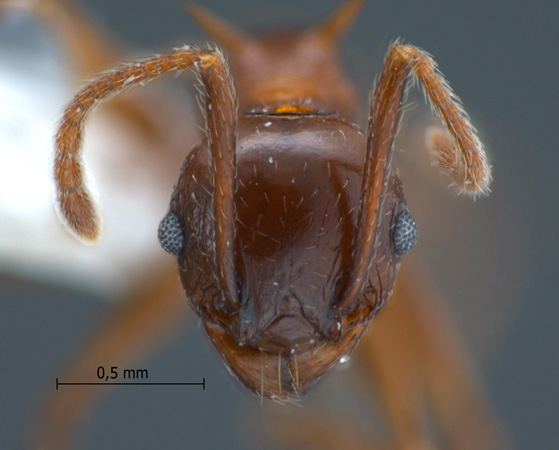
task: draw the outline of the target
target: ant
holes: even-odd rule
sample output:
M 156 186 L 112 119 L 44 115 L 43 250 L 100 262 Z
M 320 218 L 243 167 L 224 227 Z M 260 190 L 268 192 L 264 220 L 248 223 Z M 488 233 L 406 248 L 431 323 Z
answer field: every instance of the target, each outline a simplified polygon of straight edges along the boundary
M 428 54 L 399 40 L 392 44 L 374 91 L 366 131 L 354 125 L 358 96 L 339 59 L 337 44 L 366 1 L 349 0 L 324 22 L 304 30 L 276 32 L 253 38 L 192 3 L 186 8 L 230 55 L 230 66 L 217 48 L 182 47 L 168 55 L 139 61 L 106 73 L 81 91 L 67 108 L 58 131 L 55 170 L 58 207 L 73 233 L 86 242 L 99 240 L 101 229 L 96 207 L 86 188 L 80 150 L 85 120 L 94 106 L 120 92 L 169 72 L 192 68 L 200 78 L 206 124 L 204 139 L 187 155 L 158 233 L 161 246 L 175 257 L 160 265 L 150 258 L 149 275 L 136 280 L 116 314 L 112 314 L 73 359 L 65 376 L 70 380 L 87 380 L 99 365 L 133 360 L 177 324 L 186 303 L 175 300 L 177 264 L 186 296 L 231 372 L 256 395 L 282 402 L 297 402 L 331 367 L 346 360 L 360 341 L 360 361 L 390 426 L 390 445 L 399 449 L 435 448 L 432 436 L 454 448 L 494 448 L 495 427 L 482 395 L 448 327 L 423 280 L 399 262 L 417 241 L 417 227 L 406 203 L 403 188 L 392 154 L 410 79 L 418 79 L 447 130 L 429 129 L 425 143 L 438 162 L 462 190 L 475 196 L 487 193 L 490 179 L 488 160 L 469 120 Z M 30 2 L 62 39 L 89 72 L 112 66 L 110 48 L 101 48 L 83 19 L 65 0 Z M 38 448 L 63 448 L 100 390 L 90 385 L 83 389 L 56 393 L 43 409 L 36 435 Z M 313 414 L 304 408 L 305 428 L 299 422 L 275 421 L 272 428 L 283 440 L 312 437 L 333 447 L 371 448 L 370 439 L 354 445 L 360 433 L 336 413 L 335 422 L 321 416 L 318 428 L 312 426 Z M 123 95 L 110 104 L 143 131 L 141 142 L 149 146 L 149 132 L 166 139 L 173 127 L 165 120 L 164 132 L 153 128 L 154 101 L 133 104 Z M 399 270 L 400 276 L 388 308 L 384 308 Z M 159 156 L 161 163 L 170 163 L 169 150 Z M 364 333 L 382 308 L 371 333 Z
M 329 369 L 350 354 L 390 295 L 402 257 L 417 241 L 417 226 L 408 209 L 399 173 L 393 160 L 393 148 L 410 79 L 419 79 L 433 108 L 446 127 L 429 131 L 425 142 L 443 170 L 449 174 L 461 190 L 474 196 L 489 192 L 490 170 L 485 151 L 468 117 L 430 56 L 419 48 L 396 41 L 390 47 L 372 96 L 367 128 L 363 130 L 344 117 L 353 117 L 358 95 L 339 65 L 336 43 L 366 1 L 349 0 L 324 23 L 302 31 L 253 37 L 234 29 L 200 7 L 189 3 L 189 12 L 229 50 L 231 68 L 219 48 L 180 47 L 168 55 L 139 60 L 110 71 L 80 90 L 65 110 L 56 137 L 54 168 L 57 205 L 70 231 L 85 242 L 97 242 L 101 233 L 99 213 L 85 182 L 81 150 L 85 120 L 94 107 L 120 93 L 170 72 L 193 68 L 202 84 L 206 135 L 185 158 L 172 195 L 169 210 L 157 231 L 162 248 L 177 257 L 180 278 L 187 298 L 202 321 L 208 335 L 235 377 L 255 394 L 284 402 L 297 400 Z

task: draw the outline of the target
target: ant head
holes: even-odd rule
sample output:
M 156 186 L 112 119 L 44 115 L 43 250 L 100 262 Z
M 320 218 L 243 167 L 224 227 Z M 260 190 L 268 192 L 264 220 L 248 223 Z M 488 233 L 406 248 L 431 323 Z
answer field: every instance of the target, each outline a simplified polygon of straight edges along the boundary
M 187 156 L 171 201 L 170 213 L 163 219 L 159 235 L 165 250 L 177 253 L 181 280 L 187 297 L 200 316 L 208 334 L 231 370 L 249 389 L 258 394 L 283 400 L 297 398 L 342 357 L 350 353 L 368 324 L 390 293 L 401 254 L 411 248 L 414 232 L 413 218 L 408 214 L 397 169 L 391 169 L 386 189 L 380 202 L 379 243 L 372 258 L 366 282 L 361 290 L 344 305 L 339 302 L 354 252 L 366 143 L 366 137 L 356 127 L 333 115 L 307 114 L 249 114 L 239 119 L 237 127 L 236 175 L 237 187 L 234 197 L 236 207 L 235 268 L 234 283 L 237 287 L 238 303 L 229 304 L 219 285 L 220 266 L 216 258 L 215 182 L 207 140 Z

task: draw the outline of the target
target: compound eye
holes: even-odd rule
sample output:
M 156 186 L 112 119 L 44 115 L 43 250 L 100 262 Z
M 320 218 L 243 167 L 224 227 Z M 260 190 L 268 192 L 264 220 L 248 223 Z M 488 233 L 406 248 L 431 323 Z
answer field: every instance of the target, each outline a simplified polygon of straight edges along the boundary
M 171 212 L 168 212 L 160 223 L 158 230 L 158 237 L 160 244 L 165 251 L 174 255 L 178 255 L 184 246 L 184 232 L 180 222 L 177 216 Z
M 408 252 L 413 248 L 417 241 L 418 235 L 418 228 L 411 214 L 406 209 L 397 217 L 393 235 L 393 241 L 395 253 L 399 255 L 402 255 Z

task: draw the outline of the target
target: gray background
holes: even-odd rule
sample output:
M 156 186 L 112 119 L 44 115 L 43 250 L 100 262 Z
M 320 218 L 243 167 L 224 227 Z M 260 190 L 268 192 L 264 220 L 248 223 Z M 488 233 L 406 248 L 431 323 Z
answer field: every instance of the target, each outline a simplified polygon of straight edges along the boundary
M 507 426 L 515 448 L 559 449 L 559 435 L 556 424 L 559 417 L 557 343 L 558 298 L 557 267 L 558 250 L 557 217 L 558 158 L 557 147 L 557 8 L 550 3 L 485 1 L 450 2 L 371 1 L 342 45 L 365 102 L 375 74 L 381 70 L 382 58 L 391 40 L 400 37 L 431 52 L 472 116 L 490 152 L 495 172 L 491 196 L 475 203 L 441 189 L 445 184 L 417 153 L 399 152 L 408 201 L 422 231 L 416 255 L 452 305 L 452 309 L 479 363 L 497 412 Z M 172 344 L 144 365 L 161 380 L 207 378 L 208 390 L 114 389 L 97 410 L 81 437 L 80 448 L 271 448 L 255 439 L 253 417 L 268 415 L 270 408 L 249 397 L 231 381 L 193 321 Z M 0 349 L 2 374 L 0 432 L 3 448 L 20 448 L 40 391 L 52 382 L 61 362 L 109 306 L 96 296 L 59 287 L 3 277 L 0 286 Z M 139 54 L 161 51 L 183 43 L 202 42 L 205 38 L 176 1 L 95 0 L 83 3 L 89 12 Z M 210 1 L 200 2 L 244 29 L 263 23 L 304 23 L 323 16 L 338 5 L 339 1 Z M 351 372 L 336 373 L 309 395 L 307 403 L 319 402 L 322 395 L 346 397 Z M 408 138 L 420 137 L 426 111 L 420 93 L 409 98 L 419 105 L 407 115 Z M 352 407 L 337 406 L 342 412 Z M 40 34 L 40 27 L 29 25 Z

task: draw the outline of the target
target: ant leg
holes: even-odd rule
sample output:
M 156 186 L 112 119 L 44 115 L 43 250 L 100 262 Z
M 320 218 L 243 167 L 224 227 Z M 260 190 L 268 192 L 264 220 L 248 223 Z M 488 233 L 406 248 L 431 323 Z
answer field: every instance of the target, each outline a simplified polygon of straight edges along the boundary
M 426 437 L 431 435 L 429 421 L 425 421 L 425 413 L 430 412 L 435 430 L 442 441 L 435 448 L 450 448 L 454 450 L 464 450 L 473 448 L 484 450 L 499 448 L 502 441 L 502 432 L 479 384 L 477 374 L 457 334 L 450 318 L 445 312 L 442 303 L 416 272 L 404 267 L 398 279 L 391 302 L 379 313 L 370 332 L 363 340 L 363 347 L 366 377 L 375 379 L 377 389 L 391 422 L 398 449 L 433 448 Z
M 442 437 L 449 448 L 460 450 L 475 448 L 480 450 L 498 448 L 504 443 L 502 428 L 492 411 L 472 361 L 440 296 L 427 286 L 421 273 L 417 273 L 417 269 L 412 271 L 406 267 L 403 273 L 404 277 L 398 287 L 396 300 L 400 305 L 398 309 L 401 323 L 413 333 L 414 352 L 418 362 L 418 370 L 440 429 Z
M 401 112 L 405 98 L 407 83 L 411 72 L 422 82 L 424 90 L 434 110 L 442 120 L 446 128 L 445 134 L 430 133 L 427 138 L 428 145 L 436 155 L 442 168 L 450 174 L 463 191 L 476 195 L 487 192 L 490 179 L 490 169 L 484 149 L 468 117 L 430 56 L 420 49 L 396 42 L 391 47 L 385 60 L 384 67 L 374 91 L 369 115 L 366 158 L 364 168 L 354 253 L 349 271 L 350 276 L 340 297 L 340 307 L 344 307 L 359 295 L 366 278 L 376 241 L 375 231 L 377 227 L 379 213 L 382 209 L 383 193 L 392 168 L 392 155 L 393 143 L 399 128 Z
M 391 431 L 392 445 L 388 447 L 397 450 L 431 450 L 436 448 L 430 437 L 429 431 L 425 428 L 424 403 L 424 394 L 421 389 L 421 384 L 417 374 L 417 369 L 413 352 L 414 348 L 410 330 L 402 326 L 400 316 L 403 308 L 397 298 L 393 298 L 390 303 L 385 306 L 376 318 L 368 334 L 363 338 L 358 356 L 365 375 L 366 385 L 371 390 L 370 397 L 379 401 Z
M 10 8 L 19 8 L 29 10 L 39 19 L 58 40 L 69 57 L 70 61 L 74 66 L 80 77 L 87 76 L 97 73 L 112 65 L 117 61 L 119 56 L 115 49 L 120 47 L 110 33 L 99 25 L 88 19 L 78 7 L 67 0 L 6 0 L 0 5 L 1 11 Z
M 61 377 L 61 381 L 78 382 L 100 382 L 95 375 L 99 366 L 108 367 L 114 366 L 117 360 L 119 366 L 131 366 L 164 344 L 179 327 L 189 310 L 177 277 L 175 263 L 167 265 L 129 292 L 116 311 L 110 311 L 108 316 L 88 339 L 87 343 L 78 350 Z M 48 449 L 74 448 L 73 442 L 84 417 L 105 392 L 102 386 L 82 386 L 78 389 L 61 389 L 48 397 L 40 410 L 33 436 L 33 448 Z

